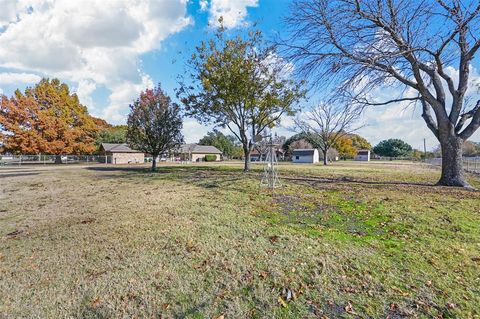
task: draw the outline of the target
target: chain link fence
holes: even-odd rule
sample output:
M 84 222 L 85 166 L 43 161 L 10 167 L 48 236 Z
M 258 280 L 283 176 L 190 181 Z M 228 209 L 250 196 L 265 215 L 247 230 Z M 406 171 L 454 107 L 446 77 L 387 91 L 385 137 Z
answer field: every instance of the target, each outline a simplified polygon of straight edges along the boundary
M 480 173 L 480 157 L 463 157 L 463 167 L 465 171 L 475 173 Z M 440 166 L 442 165 L 442 158 L 430 158 L 426 160 L 426 163 L 433 165 Z
M 0 166 L 23 165 L 39 165 L 62 164 L 85 164 L 108 163 L 112 162 L 112 155 L 0 155 Z

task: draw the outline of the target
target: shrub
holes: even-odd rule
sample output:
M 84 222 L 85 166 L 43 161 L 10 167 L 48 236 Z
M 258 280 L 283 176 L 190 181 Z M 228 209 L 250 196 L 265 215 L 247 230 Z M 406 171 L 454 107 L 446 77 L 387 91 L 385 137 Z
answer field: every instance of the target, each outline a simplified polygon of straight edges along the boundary
M 216 161 L 217 157 L 217 155 L 209 154 L 204 156 L 206 157 L 204 158 L 206 162 Z

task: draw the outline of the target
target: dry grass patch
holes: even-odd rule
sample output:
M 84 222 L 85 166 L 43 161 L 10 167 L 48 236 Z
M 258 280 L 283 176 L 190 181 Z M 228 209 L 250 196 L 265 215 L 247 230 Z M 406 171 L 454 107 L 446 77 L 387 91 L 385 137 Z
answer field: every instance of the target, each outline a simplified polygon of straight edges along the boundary
M 322 318 L 434 317 L 471 318 L 478 316 L 480 260 L 479 193 L 431 186 L 438 177 L 438 171 L 416 164 L 339 163 L 333 167 L 280 165 L 284 186 L 273 193 L 259 187 L 260 166 L 256 165 L 253 173 L 243 176 L 240 164 L 224 165 L 161 166 L 154 174 L 143 168 L 74 167 L 58 169 L 16 170 L 14 175 L 2 179 L 0 218 L 0 316 L 8 318 L 24 317 L 123 318 L 139 317 L 164 318 L 214 318 L 223 314 L 226 318 Z M 479 185 L 478 178 L 472 176 L 472 184 Z

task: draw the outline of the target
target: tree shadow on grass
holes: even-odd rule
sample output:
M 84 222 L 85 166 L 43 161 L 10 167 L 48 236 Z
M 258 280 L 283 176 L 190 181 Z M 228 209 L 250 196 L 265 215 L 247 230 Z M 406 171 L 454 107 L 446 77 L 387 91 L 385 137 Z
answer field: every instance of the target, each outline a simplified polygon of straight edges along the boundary
M 34 172 L 20 172 L 16 173 L 12 173 L 0 174 L 0 178 L 14 177 L 27 176 L 33 175 L 37 175 L 40 173 Z
M 150 168 L 140 167 L 132 167 L 86 167 L 87 170 L 102 172 L 124 172 L 129 174 L 127 175 L 104 174 L 100 177 L 107 178 L 131 178 L 136 176 L 151 177 L 156 180 L 160 179 L 176 181 L 188 183 L 197 186 L 208 188 L 212 188 L 229 186 L 243 179 L 251 177 L 248 175 L 244 175 L 240 169 L 222 167 L 202 166 L 171 166 L 159 167 L 153 172 Z
M 261 170 L 254 170 L 246 174 L 243 173 L 241 168 L 224 166 L 183 166 L 160 166 L 154 171 L 146 167 L 120 167 L 116 166 L 108 167 L 87 167 L 84 169 L 102 172 L 115 172 L 115 171 L 132 173 L 127 177 L 133 177 L 137 174 L 152 177 L 156 179 L 170 180 L 188 183 L 197 186 L 211 189 L 214 188 L 229 187 L 234 185 L 238 187 L 240 181 L 250 179 L 261 179 Z M 385 187 L 426 187 L 430 189 L 442 189 L 433 183 L 423 182 L 395 181 L 378 181 L 365 179 L 363 180 L 352 178 L 348 176 L 337 178 L 332 177 L 283 175 L 279 179 L 292 183 L 303 183 L 312 185 L 331 184 L 345 184 Z M 111 175 L 112 178 L 123 178 L 126 176 L 118 175 Z M 240 191 L 246 191 L 242 186 Z M 102 177 L 111 177 L 105 175 Z
M 144 167 L 124 166 L 93 166 L 91 167 L 84 167 L 84 169 L 92 171 L 105 172 L 113 172 L 117 171 L 122 172 L 145 172 L 152 171 L 148 168 Z
M 389 181 L 383 181 L 361 180 L 355 179 L 347 177 L 338 178 L 318 177 L 313 177 L 291 176 L 284 176 L 283 179 L 293 182 L 304 182 L 318 184 L 326 183 L 324 184 L 333 183 L 341 183 L 362 184 L 367 185 L 390 186 L 412 186 L 431 187 L 436 186 L 435 184 L 416 182 Z

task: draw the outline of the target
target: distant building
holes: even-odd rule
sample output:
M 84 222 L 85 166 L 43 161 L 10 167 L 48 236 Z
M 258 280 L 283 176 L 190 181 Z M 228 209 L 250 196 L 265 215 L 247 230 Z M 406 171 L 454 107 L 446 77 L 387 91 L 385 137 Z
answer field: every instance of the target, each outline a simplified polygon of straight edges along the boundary
M 292 159 L 293 163 L 318 163 L 319 161 L 319 153 L 317 149 L 294 149 L 292 153 Z
M 267 151 L 266 149 L 264 154 L 260 154 L 260 152 L 256 149 L 255 148 L 251 151 L 250 156 L 250 158 L 252 162 L 261 161 L 265 161 L 267 156 L 268 150 Z M 277 160 L 284 160 L 285 158 L 285 153 L 283 149 L 279 147 L 275 147 L 276 157 L 277 155 Z
M 261 161 L 265 159 L 266 155 L 264 154 L 260 154 L 259 150 L 253 149 L 250 154 L 250 160 L 254 162 L 257 161 Z
M 200 145 L 194 143 L 190 144 L 182 144 L 176 152 L 179 156 L 182 161 L 188 161 L 199 162 L 204 160 L 206 155 L 216 155 L 216 161 L 220 161 L 222 156 L 222 152 L 214 146 Z
M 357 154 L 354 159 L 356 161 L 370 161 L 370 150 L 359 150 Z
M 99 161 L 104 163 L 119 164 L 144 163 L 144 153 L 140 151 L 132 149 L 126 144 L 106 143 L 101 143 L 101 153 L 104 157 L 100 156 Z

